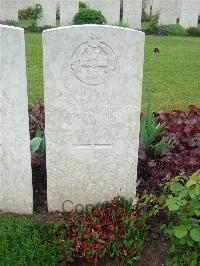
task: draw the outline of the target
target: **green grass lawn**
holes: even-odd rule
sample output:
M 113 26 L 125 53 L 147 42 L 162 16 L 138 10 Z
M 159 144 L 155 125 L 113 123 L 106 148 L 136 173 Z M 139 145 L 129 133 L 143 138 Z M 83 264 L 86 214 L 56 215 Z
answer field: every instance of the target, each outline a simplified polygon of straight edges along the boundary
M 172 37 L 146 36 L 144 72 L 143 91 L 143 110 L 149 98 L 151 98 L 154 111 L 163 110 L 179 109 L 186 110 L 188 104 L 193 104 L 200 105 L 200 38 L 190 37 Z M 42 62 L 42 39 L 41 34 L 31 33 L 25 33 L 26 43 L 27 67 L 28 85 L 29 101 L 34 102 L 43 101 L 43 85 Z M 160 55 L 155 55 L 153 51 L 153 47 L 159 47 L 161 51 Z

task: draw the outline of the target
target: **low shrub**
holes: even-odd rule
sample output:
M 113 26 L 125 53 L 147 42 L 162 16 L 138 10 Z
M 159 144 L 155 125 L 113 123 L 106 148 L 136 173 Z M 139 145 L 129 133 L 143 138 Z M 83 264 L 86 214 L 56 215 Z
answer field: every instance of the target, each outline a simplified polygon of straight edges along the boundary
M 106 19 L 102 14 L 100 11 L 98 11 L 90 9 L 84 8 L 85 9 L 81 9 L 75 16 L 73 20 L 74 24 L 78 25 L 81 24 L 106 24 Z
M 200 37 L 200 28 L 198 28 L 192 27 L 187 30 L 189 36 Z
M 166 265 L 188 265 L 194 266 L 198 265 L 200 258 L 199 250 L 200 250 L 200 184 L 200 170 L 192 175 L 189 179 L 187 177 L 179 176 L 175 177 L 172 183 L 172 180 L 165 185 L 165 193 L 167 192 L 165 207 L 167 209 L 168 217 L 169 222 L 163 225 L 162 226 L 166 235 L 170 240 L 170 246 L 168 249 L 168 257 Z
M 174 25 L 159 25 L 161 26 L 155 25 L 151 25 L 144 31 L 148 34 L 162 35 L 177 36 L 186 36 L 188 34 L 186 29 L 185 29 L 181 26 L 176 24 Z
M 183 36 L 187 35 L 187 30 L 180 25 L 176 24 L 172 25 L 167 25 L 166 30 L 167 30 L 167 34 L 165 35 L 179 36 Z
M 20 20 L 37 20 L 42 18 L 43 10 L 41 5 L 39 4 L 37 4 L 33 7 L 31 7 L 31 6 L 21 10 L 19 10 L 18 15 Z
M 134 206 L 132 202 L 119 197 L 110 202 L 97 206 L 89 210 L 81 212 L 70 213 L 58 220 L 55 220 L 52 225 L 52 234 L 51 241 L 59 240 L 60 246 L 60 252 L 66 262 L 71 262 L 75 259 L 79 260 L 77 265 L 87 262 L 90 265 L 96 265 L 101 258 L 113 258 L 117 257 L 121 260 L 131 265 L 136 261 L 140 259 L 142 250 L 147 236 L 147 227 L 146 223 L 147 215 L 141 208 Z
M 48 25 L 42 26 L 38 26 L 37 21 L 32 21 L 32 22 L 28 28 L 25 29 L 31 32 L 39 33 L 47 29 L 51 29 L 53 27 Z
M 164 123 L 161 124 L 156 121 L 153 114 L 151 107 L 149 103 L 148 107 L 144 113 L 141 118 L 140 127 L 140 143 L 142 143 L 146 153 L 150 154 L 153 156 L 157 156 L 170 144 L 170 140 L 168 141 L 162 140 L 162 139 L 158 141 L 157 137 L 161 132 L 164 129 L 165 125 Z
M 157 34 L 158 28 L 158 24 L 159 16 L 160 16 L 158 12 L 156 15 L 152 16 L 150 22 L 149 27 L 145 30 L 146 34 Z

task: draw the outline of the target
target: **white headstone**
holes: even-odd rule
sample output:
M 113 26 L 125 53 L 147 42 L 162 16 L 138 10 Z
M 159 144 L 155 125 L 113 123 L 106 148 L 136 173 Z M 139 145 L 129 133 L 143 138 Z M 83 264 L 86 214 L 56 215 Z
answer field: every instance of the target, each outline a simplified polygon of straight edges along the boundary
M 143 69 L 144 39 L 145 35 L 141 32 L 117 27 L 92 25 L 82 25 L 43 31 L 44 67 L 45 95 L 46 125 L 47 162 L 48 190 L 48 205 L 49 211 L 62 210 L 62 204 L 66 201 L 72 201 L 74 205 L 79 204 L 91 204 L 108 200 L 118 195 L 124 196 L 128 198 L 134 198 L 136 189 L 140 115 Z
M 79 10 L 79 1 L 75 0 L 60 0 L 60 26 L 72 25 L 73 23 L 73 19 L 76 14 Z
M 87 3 L 89 6 L 89 8 L 96 10 L 101 11 L 101 12 L 105 17 L 107 21 L 107 24 L 113 25 L 111 24 L 119 23 L 120 19 L 120 0 L 100 0 L 102 1 L 96 0 L 89 0 L 91 1 L 87 1 Z
M 198 20 L 199 8 L 198 3 L 200 3 L 196 0 L 182 0 L 181 8 L 180 25 L 181 25 L 186 28 L 195 27 L 199 26 L 198 25 Z
M 33 203 L 32 180 L 31 167 L 30 144 L 28 112 L 27 89 L 26 77 L 25 54 L 24 33 L 22 29 L 0 25 L 0 210 L 21 213 L 31 213 Z
M 36 0 L 36 2 L 42 5 L 43 9 L 43 17 L 38 21 L 38 25 L 43 26 L 47 26 L 45 25 L 52 26 L 56 26 L 56 1 L 54 0 L 45 0 L 40 1 Z
M 18 21 L 18 13 L 17 4 L 18 0 L 0 0 L 0 21 L 4 22 L 2 21 L 13 20 Z
M 128 24 L 131 28 L 138 29 L 142 28 L 141 27 L 142 8 L 142 0 L 124 0 L 123 3 L 123 22 Z
M 199 9 L 198 14 L 200 17 L 200 0 L 196 0 L 198 1 L 198 11 Z
M 159 25 L 165 25 L 176 24 L 178 16 L 178 0 L 160 0 L 160 12 L 159 21 Z
M 180 19 L 181 11 L 181 6 L 182 0 L 177 0 L 177 18 Z M 199 0 L 199 1 L 200 1 L 200 0 Z

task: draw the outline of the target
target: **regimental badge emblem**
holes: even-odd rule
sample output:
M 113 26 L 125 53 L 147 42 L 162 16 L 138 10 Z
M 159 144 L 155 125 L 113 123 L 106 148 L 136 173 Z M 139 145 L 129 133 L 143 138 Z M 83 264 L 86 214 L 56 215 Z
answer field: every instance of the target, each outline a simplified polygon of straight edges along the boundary
M 82 82 L 89 85 L 99 85 L 107 81 L 112 75 L 115 71 L 116 67 L 116 57 L 114 52 L 110 46 L 95 36 L 91 36 L 90 40 L 79 45 L 72 55 L 71 68 L 75 76 Z

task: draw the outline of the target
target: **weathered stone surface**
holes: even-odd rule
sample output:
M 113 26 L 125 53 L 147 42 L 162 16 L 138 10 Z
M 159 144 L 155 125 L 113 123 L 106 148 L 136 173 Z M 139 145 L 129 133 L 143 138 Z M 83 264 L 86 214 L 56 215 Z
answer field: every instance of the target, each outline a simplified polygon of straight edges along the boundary
M 61 0 L 60 3 L 60 26 L 72 25 L 73 21 L 73 19 L 76 14 L 79 10 L 79 1 L 75 0 Z
M 198 22 L 199 6 L 199 1 L 195 0 L 182 0 L 181 7 L 180 24 L 181 25 L 186 28 L 192 27 L 196 27 L 198 26 Z
M 28 115 L 27 88 L 26 77 L 25 56 L 24 33 L 22 29 L 0 25 L 0 209 L 4 211 L 8 211 L 20 213 L 31 213 L 33 201 L 32 188 L 31 160 L 30 151 L 30 141 Z
M 50 26 L 56 26 L 56 1 L 54 0 L 36 0 L 36 2 L 41 4 L 43 8 L 43 17 L 38 21 L 38 25 L 41 26 L 49 25 Z
M 15 20 L 17 21 L 18 19 L 18 12 L 17 5 L 19 0 L 0 0 L 0 21 Z
M 160 10 L 160 0 L 152 0 L 152 15 L 156 15 Z
M 176 24 L 176 23 L 178 16 L 178 0 L 160 0 L 160 12 L 159 21 L 159 25 L 165 25 Z
M 114 196 L 121 195 L 131 198 L 135 197 L 137 172 L 140 114 L 143 68 L 144 33 L 132 30 L 109 26 L 83 25 L 43 31 L 44 62 L 45 99 L 46 121 L 47 165 L 48 183 L 48 203 L 49 211 L 62 210 L 62 204 L 67 200 L 72 201 L 74 205 L 79 204 L 90 204 L 112 199 Z
M 138 29 L 142 28 L 141 27 L 141 23 L 142 9 L 142 0 L 124 0 L 123 3 L 123 22 L 128 24 L 131 28 Z
M 114 25 L 115 23 L 119 23 L 120 19 L 120 0 L 100 0 L 102 1 L 96 0 L 88 0 L 87 3 L 88 7 L 96 10 L 101 11 L 101 12 L 105 17 L 107 21 L 107 24 Z

